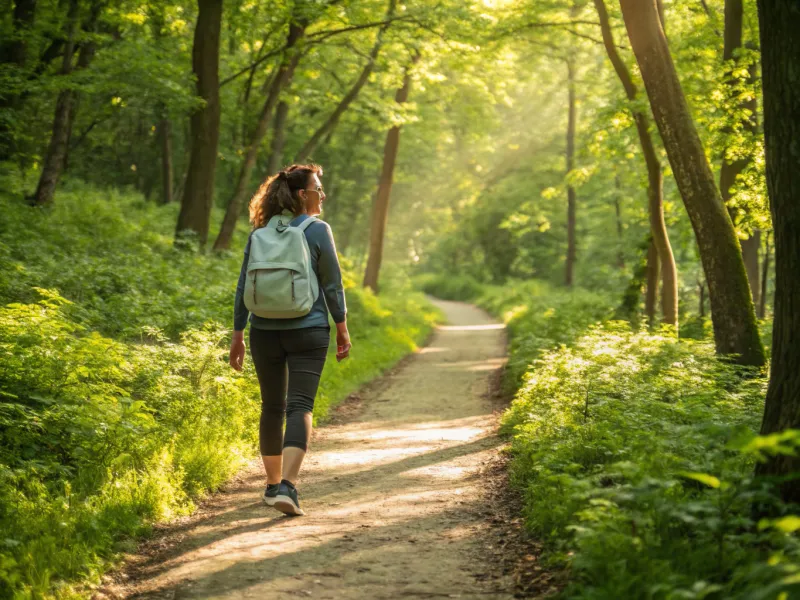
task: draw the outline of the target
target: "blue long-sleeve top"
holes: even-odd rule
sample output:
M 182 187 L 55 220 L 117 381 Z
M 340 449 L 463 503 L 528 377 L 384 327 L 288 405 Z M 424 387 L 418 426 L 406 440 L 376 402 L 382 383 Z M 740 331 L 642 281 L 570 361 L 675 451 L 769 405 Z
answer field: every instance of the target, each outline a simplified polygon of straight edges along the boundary
M 306 228 L 305 234 L 309 247 L 313 270 L 318 279 L 320 292 L 309 313 L 301 317 L 286 319 L 273 319 L 260 317 L 249 312 L 244 303 L 244 292 L 251 241 L 248 237 L 236 290 L 234 309 L 234 330 L 239 331 L 244 330 L 249 319 L 251 326 L 257 329 L 280 330 L 313 327 L 329 327 L 328 316 L 329 311 L 335 323 L 345 322 L 346 316 L 346 304 L 340 266 L 331 229 L 329 225 L 323 221 L 317 221 Z M 290 223 L 291 227 L 299 225 L 308 217 L 305 213 L 296 217 Z

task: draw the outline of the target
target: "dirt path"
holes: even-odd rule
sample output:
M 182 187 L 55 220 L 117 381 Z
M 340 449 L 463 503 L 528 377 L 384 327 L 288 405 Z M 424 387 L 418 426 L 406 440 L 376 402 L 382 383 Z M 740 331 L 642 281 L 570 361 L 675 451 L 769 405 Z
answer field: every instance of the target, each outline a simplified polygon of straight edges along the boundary
M 485 503 L 489 498 L 480 476 L 481 467 L 495 457 L 501 442 L 495 434 L 496 419 L 488 393 L 491 380 L 504 362 L 504 331 L 483 312 L 463 303 L 439 302 L 450 323 L 437 331 L 429 345 L 365 393 L 362 404 L 340 423 L 316 430 L 298 489 L 306 517 L 290 518 L 264 506 L 259 499 L 265 480 L 256 465 L 230 493 L 218 495 L 207 513 L 188 522 L 185 530 L 170 533 L 174 542 L 152 555 L 134 560 L 129 570 L 132 581 L 117 591 L 124 597 L 169 598 L 281 598 L 309 596 L 320 599 L 469 598 L 512 598 L 503 579 L 482 584 L 491 568 L 485 559 Z

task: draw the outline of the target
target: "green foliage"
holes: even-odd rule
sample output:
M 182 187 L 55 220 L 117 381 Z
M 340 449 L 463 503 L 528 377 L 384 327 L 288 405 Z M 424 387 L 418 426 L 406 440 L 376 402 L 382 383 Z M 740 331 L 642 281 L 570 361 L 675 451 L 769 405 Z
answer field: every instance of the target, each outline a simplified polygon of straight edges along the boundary
M 678 340 L 671 334 L 633 330 L 627 323 L 614 322 L 595 326 L 569 346 L 555 347 L 536 358 L 503 421 L 503 429 L 512 436 L 513 482 L 525 491 L 527 527 L 546 543 L 549 561 L 570 566 L 572 578 L 563 596 L 574 598 L 776 598 L 779 592 L 794 589 L 800 549 L 793 535 L 793 517 L 760 523 L 753 515 L 754 502 L 784 511 L 762 482 L 752 481 L 753 462 L 759 453 L 793 451 L 793 433 L 782 439 L 755 438 L 761 417 L 766 382 L 717 359 L 710 341 Z
M 130 539 L 147 531 L 149 524 L 192 511 L 193 499 L 215 490 L 256 453 L 257 423 L 260 406 L 257 379 L 248 358 L 242 375 L 226 364 L 233 296 L 241 260 L 240 252 L 210 256 L 175 250 L 171 243 L 176 206 L 158 207 L 143 203 L 139 195 L 68 182 L 52 211 L 33 210 L 9 195 L 0 195 L 0 364 L 0 580 L 1 597 L 26 598 L 65 594 L 71 582 L 96 580 L 119 551 L 130 547 Z M 354 347 L 351 360 L 336 364 L 334 340 L 317 399 L 315 418 L 321 419 L 348 394 L 416 348 L 431 330 L 439 314 L 404 281 L 393 282 L 380 298 L 354 287 L 354 276 L 346 274 L 348 313 Z M 244 246 L 245 228 L 237 232 L 236 248 Z

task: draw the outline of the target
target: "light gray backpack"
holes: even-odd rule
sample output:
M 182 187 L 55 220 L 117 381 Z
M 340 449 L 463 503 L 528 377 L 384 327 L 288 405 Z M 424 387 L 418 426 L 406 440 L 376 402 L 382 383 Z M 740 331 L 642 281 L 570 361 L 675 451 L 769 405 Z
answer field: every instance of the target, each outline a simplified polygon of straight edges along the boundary
M 294 216 L 274 215 L 266 226 L 252 232 L 244 295 L 244 302 L 249 311 L 260 317 L 281 319 L 301 317 L 309 313 L 319 294 L 319 284 L 311 264 L 311 256 L 304 230 L 319 219 L 312 217 L 307 218 L 297 227 L 288 225 Z

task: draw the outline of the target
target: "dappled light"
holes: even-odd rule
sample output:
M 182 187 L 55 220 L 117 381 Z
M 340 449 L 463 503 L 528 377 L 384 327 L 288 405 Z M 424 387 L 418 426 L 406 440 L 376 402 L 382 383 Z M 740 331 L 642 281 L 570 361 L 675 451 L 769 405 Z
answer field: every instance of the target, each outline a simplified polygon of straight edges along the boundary
M 309 597 L 331 600 L 562 598 L 572 600 L 790 600 L 800 596 L 800 14 L 797 0 L 6 0 L 0 20 L 0 600 L 259 599 Z
M 246 483 L 227 496 L 217 515 L 189 530 L 167 560 L 143 566 L 136 595 L 147 597 L 173 593 L 193 597 L 226 597 L 230 594 L 257 595 L 289 585 L 350 598 L 349 585 L 358 580 L 358 595 L 413 594 L 414 584 L 427 583 L 426 589 L 477 593 L 476 584 L 464 579 L 463 572 L 480 568 L 469 563 L 470 550 L 479 540 L 480 522 L 476 517 L 483 495 L 479 473 L 502 443 L 494 432 L 494 417 L 488 394 L 491 371 L 473 369 L 476 364 L 490 365 L 494 373 L 503 365 L 500 329 L 469 330 L 440 327 L 431 345 L 443 349 L 441 353 L 419 353 L 401 372 L 395 373 L 351 422 L 318 430 L 301 479 L 307 516 L 298 521 L 273 514 L 264 515 L 264 506 L 252 501 L 258 494 L 261 481 L 257 468 L 249 471 Z M 441 303 L 452 323 L 467 325 L 487 318 L 477 309 L 452 303 Z M 441 395 L 418 389 L 418 382 L 432 376 L 454 391 L 463 389 L 456 402 L 446 402 Z M 462 331 L 474 331 L 482 343 L 463 345 Z M 446 373 L 441 368 L 444 354 L 452 355 Z M 420 414 L 417 401 L 430 409 Z M 413 581 L 407 576 L 410 569 L 416 574 Z M 458 360 L 466 356 L 481 360 Z

